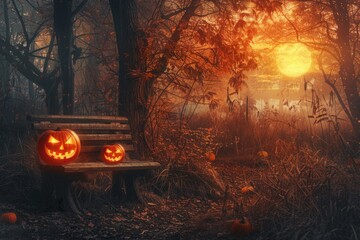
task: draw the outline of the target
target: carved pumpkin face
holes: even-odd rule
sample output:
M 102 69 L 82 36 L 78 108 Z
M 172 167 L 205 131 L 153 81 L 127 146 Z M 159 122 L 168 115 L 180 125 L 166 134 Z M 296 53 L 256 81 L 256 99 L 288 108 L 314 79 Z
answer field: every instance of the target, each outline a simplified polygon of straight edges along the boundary
M 112 145 L 104 145 L 101 152 L 101 157 L 104 162 L 108 164 L 116 164 L 122 161 L 125 157 L 125 151 L 124 147 L 120 144 L 116 144 Z
M 71 130 L 67 129 L 57 130 L 56 131 L 50 130 L 46 131 L 41 135 L 39 139 L 37 148 L 40 159 L 44 162 L 49 165 L 63 165 L 71 162 L 75 160 L 78 156 L 80 152 L 81 148 L 80 140 L 76 133 Z

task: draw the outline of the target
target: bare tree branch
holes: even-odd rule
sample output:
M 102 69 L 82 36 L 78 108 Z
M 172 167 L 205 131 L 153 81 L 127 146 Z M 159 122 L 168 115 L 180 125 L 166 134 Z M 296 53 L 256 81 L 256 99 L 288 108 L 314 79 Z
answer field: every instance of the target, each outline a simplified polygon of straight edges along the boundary
M 14 7 L 16 14 L 20 22 L 21 26 L 22 27 L 26 42 L 26 48 L 29 49 L 30 43 L 30 41 L 28 33 L 25 25 L 24 20 L 22 16 L 23 16 L 20 12 L 14 0 L 12 0 L 12 3 Z
M 45 24 L 45 23 L 49 21 L 49 19 L 46 19 L 40 23 L 35 30 L 32 37 L 29 39 L 29 43 L 32 43 L 38 36 L 40 32 L 40 31 Z
M 321 71 L 326 84 L 328 84 L 334 92 L 341 106 L 348 118 L 350 120 L 352 124 L 356 124 L 354 119 L 352 115 L 346 105 L 338 90 L 338 89 L 335 85 L 335 83 L 331 82 L 331 78 L 330 75 L 326 74 L 322 63 L 321 58 L 322 52 L 318 60 L 318 64 Z
M 153 77 L 149 80 L 148 84 L 151 86 L 157 77 L 158 78 L 165 70 L 167 65 L 170 58 L 174 56 L 174 52 L 178 41 L 179 40 L 182 33 L 187 27 L 189 23 L 190 19 L 194 14 L 200 2 L 200 0 L 192 0 L 189 6 L 181 18 L 177 26 L 169 40 L 167 42 L 163 50 L 163 54 L 161 58 L 159 60 L 155 68 L 151 71 L 153 75 Z
M 4 13 L 5 29 L 5 40 L 8 44 L 10 41 L 10 25 L 9 20 L 8 9 L 7 0 L 3 0 L 3 9 Z
M 14 47 L 8 44 L 6 44 L 4 40 L 0 38 L 0 54 L 4 55 L 7 60 L 10 64 L 27 78 L 34 83 L 42 87 L 44 85 L 43 84 L 40 80 L 39 76 L 41 75 L 41 72 L 25 58 L 21 52 Z
M 72 13 L 72 17 L 73 17 L 81 11 L 88 1 L 89 0 L 83 0 L 74 10 Z
M 46 57 L 44 62 L 43 73 L 46 74 L 48 69 L 49 62 L 51 55 L 53 47 L 54 47 L 55 34 L 53 31 L 53 34 L 52 34 L 50 42 L 48 51 L 47 52 Z

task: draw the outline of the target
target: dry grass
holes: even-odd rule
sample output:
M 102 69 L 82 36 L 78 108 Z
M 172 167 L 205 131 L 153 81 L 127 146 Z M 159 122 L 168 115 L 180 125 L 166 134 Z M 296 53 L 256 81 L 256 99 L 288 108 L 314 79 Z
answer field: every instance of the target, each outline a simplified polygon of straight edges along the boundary
M 223 191 L 224 187 L 220 177 L 211 165 L 206 159 L 206 153 L 215 150 L 214 138 L 214 134 L 211 128 L 204 128 L 190 129 L 185 125 L 179 129 L 179 121 L 168 122 L 168 126 L 161 129 L 158 140 L 155 144 L 154 153 L 156 160 L 161 162 L 162 169 L 151 182 L 154 187 L 156 192 L 163 196 L 169 197 L 188 196 L 219 197 Z
M 317 152 L 307 148 L 302 148 L 299 152 L 289 153 L 285 156 L 272 160 L 267 171 L 263 171 L 255 176 L 256 194 L 252 199 L 243 199 L 248 213 L 252 218 L 259 230 L 257 239 L 358 239 L 360 232 L 360 176 L 349 169 L 344 168 L 321 156 Z
M 322 122 L 315 124 L 310 120 L 296 114 L 290 115 L 280 115 L 271 111 L 265 111 L 252 121 L 246 122 L 240 113 L 223 114 L 218 116 L 203 116 L 198 119 L 207 119 L 206 127 L 211 126 L 210 119 L 215 133 L 215 141 L 222 143 L 222 148 L 218 153 L 236 160 L 238 164 L 245 167 L 243 179 L 244 183 L 239 185 L 239 189 L 231 189 L 239 194 L 241 186 L 251 183 L 255 185 L 255 194 L 250 195 L 240 194 L 239 203 L 242 208 L 241 215 L 250 216 L 258 232 L 251 237 L 258 239 L 360 239 L 360 178 L 358 170 L 351 160 L 356 154 L 347 143 L 345 139 L 351 140 L 351 136 L 344 127 L 342 132 L 333 128 L 330 122 Z M 260 149 L 269 152 L 270 156 L 259 164 L 255 156 Z M 192 126 L 202 126 L 195 121 Z M 250 166 L 252 172 L 246 172 Z
M 182 196 L 195 196 L 193 195 L 204 197 L 217 197 L 221 196 L 224 190 L 224 185 L 219 175 L 213 168 L 210 163 L 203 161 L 192 161 L 182 164 L 172 164 L 170 161 L 161 172 L 157 176 L 154 183 L 155 187 L 162 195 L 166 195 L 167 197 Z
M 0 188 L 3 195 L 12 195 L 16 197 L 24 197 L 26 198 L 29 192 L 39 187 L 39 175 L 38 163 L 34 160 L 36 159 L 35 144 L 26 136 L 19 137 L 21 136 L 6 135 L 7 141 L 3 141 L 3 151 L 9 143 L 17 143 L 12 146 L 12 151 L 8 152 L 2 153 L 0 157 Z

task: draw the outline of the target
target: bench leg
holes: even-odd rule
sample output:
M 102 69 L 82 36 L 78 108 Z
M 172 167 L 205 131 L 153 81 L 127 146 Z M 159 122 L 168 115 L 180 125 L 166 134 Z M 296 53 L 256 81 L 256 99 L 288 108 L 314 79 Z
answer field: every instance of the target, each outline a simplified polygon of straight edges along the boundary
M 76 214 L 80 215 L 82 214 L 81 207 L 78 200 L 76 195 L 74 199 L 74 195 L 72 191 L 72 183 L 71 179 L 67 179 L 65 182 L 65 185 L 63 191 L 63 197 L 66 210 L 70 210 Z
M 61 195 L 64 211 L 71 211 L 76 214 L 80 215 L 83 213 L 81 204 L 80 203 L 78 199 L 78 197 L 75 191 L 75 186 L 72 184 L 76 181 L 83 180 L 83 176 L 80 174 L 62 174 L 61 178 L 60 176 L 61 182 L 61 186 L 59 189 L 59 193 L 61 193 Z
M 112 175 L 112 183 L 111 194 L 114 199 L 117 199 L 121 201 L 125 201 L 125 195 L 123 190 L 124 180 L 123 175 L 119 172 L 113 172 Z
M 51 206 L 53 203 L 52 195 L 55 189 L 55 185 L 54 180 L 52 174 L 51 174 L 47 172 L 41 172 L 41 176 L 42 180 L 41 185 L 40 208 L 43 210 L 48 210 Z
M 125 186 L 126 190 L 127 200 L 131 202 L 137 202 L 144 203 L 144 201 L 143 197 L 139 188 L 139 176 L 135 174 L 126 174 L 125 177 Z
M 112 187 L 112 196 L 116 198 L 119 198 L 127 202 L 138 202 L 142 203 L 144 202 L 143 198 L 139 189 L 139 179 L 138 175 L 134 174 L 117 172 L 113 172 Z M 125 193 L 124 195 L 123 186 L 125 187 Z
M 52 197 L 54 190 L 56 194 L 56 198 L 55 202 L 57 210 L 67 211 L 70 210 L 77 214 L 81 214 L 80 208 L 77 199 L 74 200 L 71 185 L 75 177 L 66 175 L 61 173 L 43 172 L 42 171 L 41 200 L 41 208 L 44 210 L 48 210 L 53 205 L 54 201 Z

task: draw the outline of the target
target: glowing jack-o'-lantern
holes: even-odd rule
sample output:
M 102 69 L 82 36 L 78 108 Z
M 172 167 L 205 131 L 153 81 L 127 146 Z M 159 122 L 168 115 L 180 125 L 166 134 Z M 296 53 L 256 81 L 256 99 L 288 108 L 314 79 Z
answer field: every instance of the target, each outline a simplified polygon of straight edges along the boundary
M 120 144 L 116 144 L 112 145 L 104 145 L 101 152 L 101 157 L 104 162 L 108 164 L 116 164 L 121 162 L 125 157 L 125 151 L 124 147 Z
M 39 138 L 37 148 L 40 159 L 45 163 L 49 165 L 62 165 L 67 164 L 76 160 L 79 154 L 81 149 L 81 145 L 80 140 L 76 133 L 74 131 L 67 129 L 61 129 L 56 130 L 49 130 L 44 132 Z

